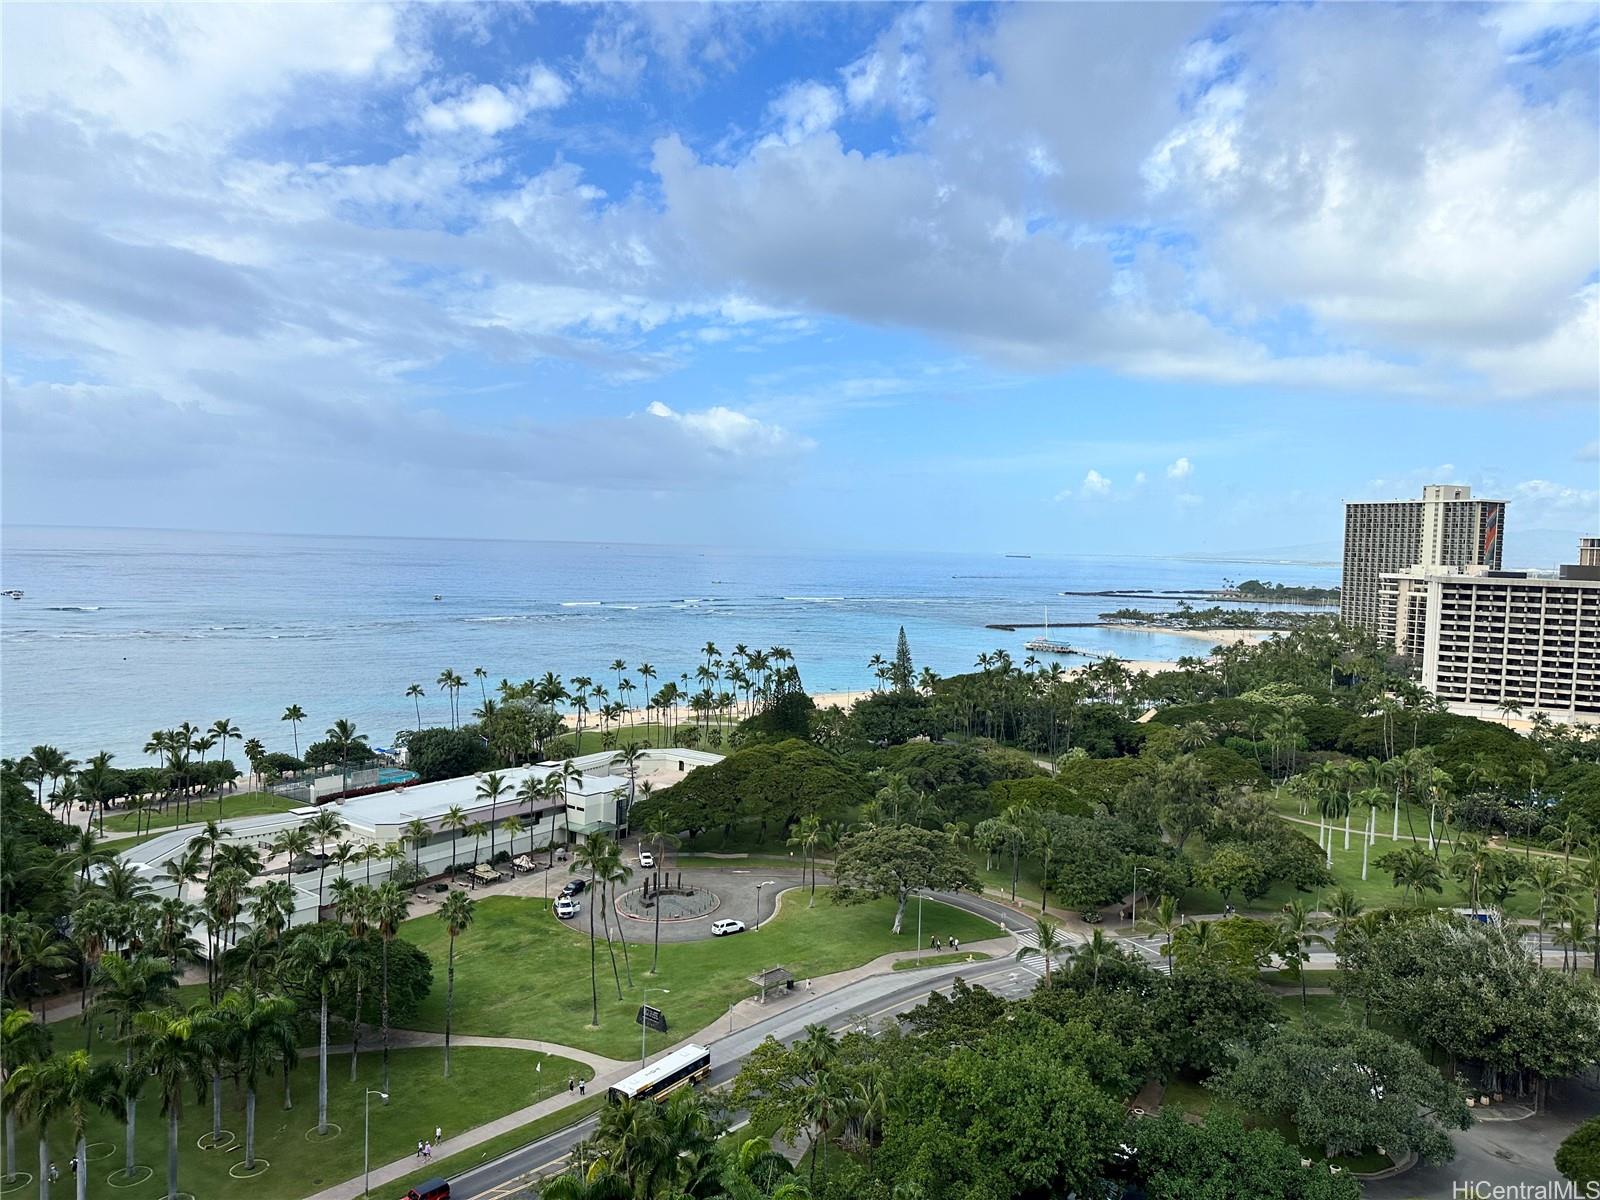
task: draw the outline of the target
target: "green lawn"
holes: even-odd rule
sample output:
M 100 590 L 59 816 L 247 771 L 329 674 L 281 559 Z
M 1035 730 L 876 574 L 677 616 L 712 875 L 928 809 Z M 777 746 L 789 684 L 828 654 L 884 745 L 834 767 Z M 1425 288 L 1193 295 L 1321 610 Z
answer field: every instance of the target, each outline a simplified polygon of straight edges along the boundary
M 330 1061 L 329 1117 L 343 1129 L 339 1136 L 323 1141 L 306 1135 L 316 1124 L 316 1059 L 305 1059 L 293 1077 L 294 1109 L 283 1111 L 281 1074 L 265 1079 L 257 1097 L 256 1153 L 271 1163 L 267 1171 L 247 1181 L 230 1178 L 228 1168 L 243 1161 L 243 1098 L 230 1083 L 225 1085 L 224 1127 L 240 1138 L 239 1150 L 201 1151 L 195 1144 L 211 1127 L 211 1102 L 197 1103 L 187 1092 L 180 1132 L 179 1188 L 201 1197 L 243 1200 L 294 1200 L 361 1174 L 364 1089 L 381 1084 L 381 1056 L 362 1054 L 359 1080 L 350 1082 L 347 1057 Z M 452 1077 L 443 1079 L 441 1049 L 396 1050 L 391 1055 L 390 1102 L 385 1106 L 374 1095 L 371 1105 L 371 1160 L 375 1166 L 405 1156 L 438 1125 L 449 1137 L 564 1090 L 569 1073 L 590 1077 L 589 1069 L 573 1061 L 516 1050 L 492 1048 L 463 1048 L 452 1051 Z M 105 1180 L 122 1169 L 123 1129 L 120 1119 L 98 1114 L 90 1120 L 91 1156 L 89 1189 L 90 1196 L 147 1196 L 161 1193 L 165 1182 L 166 1128 L 156 1095 L 147 1094 L 140 1104 L 136 1145 L 138 1161 L 156 1168 L 156 1176 L 141 1187 L 118 1193 Z M 70 1130 L 57 1122 L 50 1138 L 54 1159 L 62 1169 L 61 1193 L 69 1191 Z M 18 1145 L 23 1167 L 33 1171 L 37 1158 L 33 1136 L 19 1130 Z
M 653 994 L 650 1002 L 665 1012 L 671 1031 L 650 1037 L 653 1050 L 677 1041 L 725 1014 L 730 1004 L 755 992 L 747 977 L 780 963 L 801 980 L 856 966 L 889 951 L 915 949 L 916 925 L 914 913 L 900 936 L 890 935 L 894 904 L 886 900 L 841 907 L 820 891 L 815 908 L 808 908 L 803 895 L 789 894 L 778 916 L 743 936 L 661 945 L 659 977 L 648 976 L 652 947 L 631 946 L 633 987 L 623 973 L 623 999 L 619 1000 L 603 940 L 597 953 L 600 1029 L 588 1029 L 592 1014 L 586 913 L 571 927 L 555 920 L 545 899 L 495 896 L 476 902 L 476 921 L 457 942 L 454 1028 L 464 1033 L 546 1039 L 626 1060 L 638 1053 L 640 1032 L 633 1020 L 645 985 L 670 989 L 670 995 Z M 426 1030 L 444 1028 L 447 935 L 436 916 L 407 921 L 401 933 L 434 957 L 436 985 L 410 1025 Z M 979 941 L 996 934 L 995 926 L 969 913 L 924 901 L 923 936 Z M 616 948 L 618 973 L 626 972 L 620 943 Z
M 195 799 L 190 805 L 186 821 L 172 806 L 165 812 L 114 812 L 107 815 L 104 824 L 107 833 L 133 833 L 142 826 L 154 834 L 172 829 L 175 821 L 180 824 L 199 824 L 218 818 L 219 806 L 215 798 Z M 243 792 L 224 797 L 221 802 L 221 820 L 286 812 L 302 805 L 289 799 L 265 792 Z M 118 846 L 130 844 L 119 841 Z
M 924 955 L 920 960 L 910 959 L 894 963 L 893 970 L 898 971 L 928 968 L 972 961 L 986 961 L 993 957 L 985 953 L 973 953 L 962 951 L 961 952 Z

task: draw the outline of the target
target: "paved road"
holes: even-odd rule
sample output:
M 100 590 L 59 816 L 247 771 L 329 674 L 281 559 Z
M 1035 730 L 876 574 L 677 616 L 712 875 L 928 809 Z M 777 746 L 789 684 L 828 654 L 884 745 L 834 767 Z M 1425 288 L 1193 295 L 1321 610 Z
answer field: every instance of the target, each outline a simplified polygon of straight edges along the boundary
M 710 1042 L 713 1066 L 710 1085 L 722 1085 L 734 1079 L 745 1057 L 769 1035 L 787 1043 L 803 1035 L 805 1027 L 819 1022 L 838 1032 L 880 1026 L 924 1002 L 933 991 L 948 991 L 957 976 L 1005 996 L 1020 996 L 1032 990 L 1043 973 L 1038 958 L 1023 963 L 1000 960 L 872 976 L 815 999 L 782 1008 L 767 1019 Z M 592 1133 L 596 1122 L 591 1118 L 451 1179 L 452 1196 L 458 1200 L 504 1200 L 525 1188 L 530 1176 L 556 1172 L 574 1144 Z M 979 897 L 942 895 L 937 898 L 1015 929 L 1021 923 L 1015 911 Z

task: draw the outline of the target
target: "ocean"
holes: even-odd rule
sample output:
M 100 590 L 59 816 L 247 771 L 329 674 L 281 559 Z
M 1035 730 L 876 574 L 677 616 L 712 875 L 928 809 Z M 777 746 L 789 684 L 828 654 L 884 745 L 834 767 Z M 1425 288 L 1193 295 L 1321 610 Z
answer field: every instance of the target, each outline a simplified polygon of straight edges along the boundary
M 337 537 L 7 526 L 0 547 L 0 581 L 25 597 L 0 600 L 0 752 L 11 758 L 44 741 L 81 758 L 106 748 L 124 765 L 139 765 L 149 732 L 188 720 L 204 727 L 225 716 L 273 750 L 290 750 L 290 727 L 278 718 L 291 702 L 306 709 L 302 748 L 338 717 L 350 718 L 380 747 L 417 720 L 406 686 L 424 684 L 423 724 L 448 723 L 448 704 L 433 680 L 448 666 L 467 678 L 463 712 L 478 706 L 477 666 L 497 680 L 584 673 L 617 691 L 611 660 L 654 663 L 659 685 L 702 663 L 701 646 L 790 647 L 809 691 L 865 689 L 875 682 L 866 662 L 875 652 L 891 658 L 903 624 L 917 665 L 945 674 L 972 669 L 976 654 L 1004 646 L 1019 663 L 1035 630 L 986 630 L 991 622 L 1092 622 L 1099 612 L 1142 601 L 1059 594 L 1064 591 L 1209 588 L 1252 577 L 1288 583 L 1332 585 L 1338 569 L 1323 565 L 1117 557 L 881 552 L 779 552 L 628 544 Z M 1109 629 L 1067 628 L 1056 634 L 1087 653 L 1162 660 L 1207 651 L 1198 639 Z

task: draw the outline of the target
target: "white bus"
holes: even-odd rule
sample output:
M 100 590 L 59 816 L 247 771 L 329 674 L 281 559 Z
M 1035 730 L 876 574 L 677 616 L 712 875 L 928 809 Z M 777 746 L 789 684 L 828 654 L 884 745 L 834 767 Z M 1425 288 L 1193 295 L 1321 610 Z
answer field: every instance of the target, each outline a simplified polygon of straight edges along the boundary
M 685 1085 L 692 1085 L 708 1077 L 711 1069 L 710 1052 L 705 1047 L 691 1044 L 674 1051 L 658 1061 L 630 1075 L 608 1089 L 608 1098 L 614 1102 L 627 1098 L 640 1099 L 658 1099 Z

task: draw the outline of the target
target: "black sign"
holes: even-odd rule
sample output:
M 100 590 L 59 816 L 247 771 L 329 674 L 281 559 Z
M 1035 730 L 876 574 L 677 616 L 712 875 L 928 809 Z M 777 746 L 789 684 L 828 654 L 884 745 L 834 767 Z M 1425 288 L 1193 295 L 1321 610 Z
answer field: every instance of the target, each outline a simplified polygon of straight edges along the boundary
M 652 1030 L 664 1033 L 668 1031 L 668 1025 L 664 1014 L 657 1008 L 647 1005 L 641 1005 L 636 1015 L 636 1022 Z

